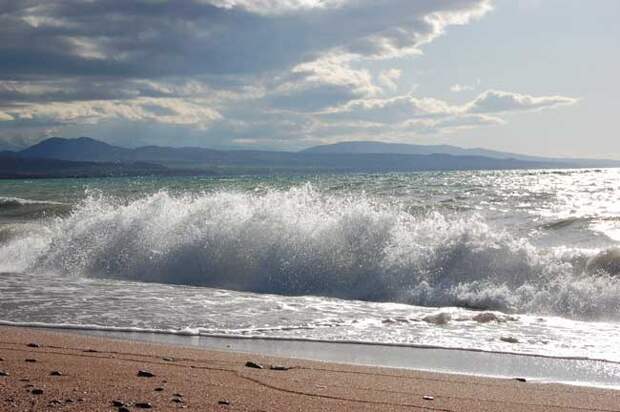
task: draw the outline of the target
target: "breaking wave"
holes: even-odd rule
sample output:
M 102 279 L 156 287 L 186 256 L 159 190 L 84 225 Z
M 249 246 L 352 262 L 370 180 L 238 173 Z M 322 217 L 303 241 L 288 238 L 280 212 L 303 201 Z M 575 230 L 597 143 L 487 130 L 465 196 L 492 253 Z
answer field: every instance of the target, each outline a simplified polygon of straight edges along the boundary
M 353 299 L 396 302 L 430 306 L 452 306 L 557 315 L 580 318 L 620 319 L 620 280 L 611 273 L 620 261 L 619 252 L 562 248 L 541 249 L 504 231 L 496 230 L 480 216 L 445 215 L 435 212 L 413 216 L 401 205 L 375 201 L 362 195 L 338 196 L 322 193 L 308 185 L 286 191 L 272 191 L 260 194 L 225 192 L 179 195 L 161 192 L 129 202 L 99 196 L 89 197 L 68 214 L 42 223 L 39 229 L 0 245 L 0 271 L 52 272 L 70 275 L 126 279 L 140 281 L 208 286 L 264 293 L 295 295 L 308 294 Z

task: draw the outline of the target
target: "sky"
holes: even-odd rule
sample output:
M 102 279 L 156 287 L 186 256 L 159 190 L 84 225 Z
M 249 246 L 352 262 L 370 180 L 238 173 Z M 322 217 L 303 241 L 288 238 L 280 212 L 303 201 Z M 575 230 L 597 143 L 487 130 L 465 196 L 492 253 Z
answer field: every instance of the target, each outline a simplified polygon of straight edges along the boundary
M 17 150 L 51 136 L 88 136 L 123 146 L 159 145 L 290 150 L 343 141 L 366 140 L 420 144 L 448 144 L 546 156 L 620 158 L 618 123 L 620 87 L 620 2 L 615 0 L 88 0 L 0 0 L 0 149 Z

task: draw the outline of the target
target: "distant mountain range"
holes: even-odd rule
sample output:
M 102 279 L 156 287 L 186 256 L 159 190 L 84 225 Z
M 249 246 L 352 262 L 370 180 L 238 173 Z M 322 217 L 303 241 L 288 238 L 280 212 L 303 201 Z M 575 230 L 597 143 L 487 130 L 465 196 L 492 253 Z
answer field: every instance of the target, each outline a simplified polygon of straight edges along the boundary
M 72 139 L 55 137 L 47 139 L 24 150 L 0 152 L 0 177 L 47 177 L 133 175 L 142 174 L 157 175 L 204 174 L 218 173 L 223 174 L 254 173 L 365 172 L 439 170 L 508 169 L 593 167 L 620 167 L 620 161 L 579 159 L 554 159 L 520 155 L 480 149 L 465 149 L 452 146 L 430 146 L 365 142 L 350 142 L 319 146 L 296 152 L 245 150 L 218 150 L 194 147 L 179 148 L 155 146 L 146 146 L 132 149 L 112 145 L 87 137 Z
M 371 153 L 378 154 L 393 153 L 417 155 L 438 154 L 448 154 L 456 156 L 479 156 L 498 159 L 511 159 L 538 162 L 554 162 L 576 164 L 581 164 L 585 167 L 613 167 L 620 166 L 620 161 L 616 161 L 607 159 L 553 158 L 525 155 L 478 148 L 464 148 L 447 145 L 421 145 L 388 143 L 365 141 L 352 141 L 312 147 L 304 150 L 305 153 L 335 154 L 338 153 L 342 154 L 347 153 L 351 154 L 360 153 Z

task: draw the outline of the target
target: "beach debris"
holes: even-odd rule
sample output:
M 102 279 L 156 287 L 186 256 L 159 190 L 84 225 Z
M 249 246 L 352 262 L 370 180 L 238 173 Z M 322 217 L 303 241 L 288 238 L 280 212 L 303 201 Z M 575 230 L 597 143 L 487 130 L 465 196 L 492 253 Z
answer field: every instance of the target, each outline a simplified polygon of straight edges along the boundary
M 6 377 L 10 376 L 8 372 L 1 370 L 0 371 L 0 377 Z
M 164 387 L 156 387 L 154 390 L 154 391 L 159 392 L 164 391 Z
M 271 370 L 280 371 L 287 371 L 291 368 L 287 367 L 288 366 L 273 364 L 275 365 L 271 365 L 270 368 Z
M 230 401 L 226 400 L 220 400 L 219 399 L 218 404 L 223 405 L 230 405 Z
M 41 346 L 41 345 L 37 343 L 32 342 L 27 344 L 27 347 L 36 348 L 42 347 Z
M 151 372 L 144 370 L 139 370 L 137 374 L 138 377 L 144 377 L 149 378 L 156 377 L 154 376 L 156 375 Z
M 176 360 L 172 357 L 164 357 L 161 359 L 168 362 L 172 362 Z
M 425 400 L 434 400 L 434 397 L 430 395 L 424 395 L 423 398 Z
M 148 402 L 139 402 L 134 404 L 134 407 L 142 409 L 151 409 L 152 407 L 152 405 Z
M 120 400 L 114 400 L 111 402 L 114 407 L 122 407 L 126 406 L 126 403 Z
M 57 370 L 55 370 L 50 372 L 50 376 L 63 376 L 63 373 Z
M 35 363 L 37 362 L 36 359 L 28 358 L 27 359 L 26 357 L 25 362 L 31 363 Z
M 264 369 L 263 365 L 262 365 L 259 363 L 251 361 L 247 361 L 245 364 L 245 367 L 259 369 Z
M 422 318 L 423 321 L 437 325 L 444 325 L 448 323 L 452 320 L 452 317 L 450 313 L 444 312 L 440 312 L 440 313 L 428 315 Z
M 514 380 L 521 382 L 527 382 L 526 378 L 519 377 L 515 377 L 517 378 L 514 378 Z
M 503 336 L 499 338 L 501 341 L 509 343 L 519 343 L 519 341 L 517 338 L 510 336 Z
M 31 392 L 34 395 L 39 395 L 43 394 L 43 390 L 38 388 L 34 388 L 36 389 L 32 389 Z

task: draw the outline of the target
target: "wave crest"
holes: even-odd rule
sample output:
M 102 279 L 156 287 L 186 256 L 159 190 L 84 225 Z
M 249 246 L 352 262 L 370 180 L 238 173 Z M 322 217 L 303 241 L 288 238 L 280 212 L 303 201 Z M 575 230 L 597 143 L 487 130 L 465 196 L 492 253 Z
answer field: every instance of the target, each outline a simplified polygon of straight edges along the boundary
M 5 271 L 32 271 L 119 278 L 144 281 L 209 286 L 249 291 L 285 294 L 311 294 L 352 299 L 390 301 L 431 306 L 457 306 L 593 318 L 620 318 L 620 281 L 605 273 L 590 275 L 585 272 L 586 263 L 598 251 L 538 249 L 526 241 L 494 229 L 479 216 L 446 216 L 435 212 L 419 216 L 412 215 L 399 205 L 379 203 L 363 196 L 348 197 L 323 194 L 309 185 L 285 191 L 272 191 L 262 194 L 223 192 L 177 196 L 162 192 L 127 203 L 101 197 L 89 197 L 68 216 L 57 218 L 37 233 L 14 241 L 0 248 L 1 265 Z

